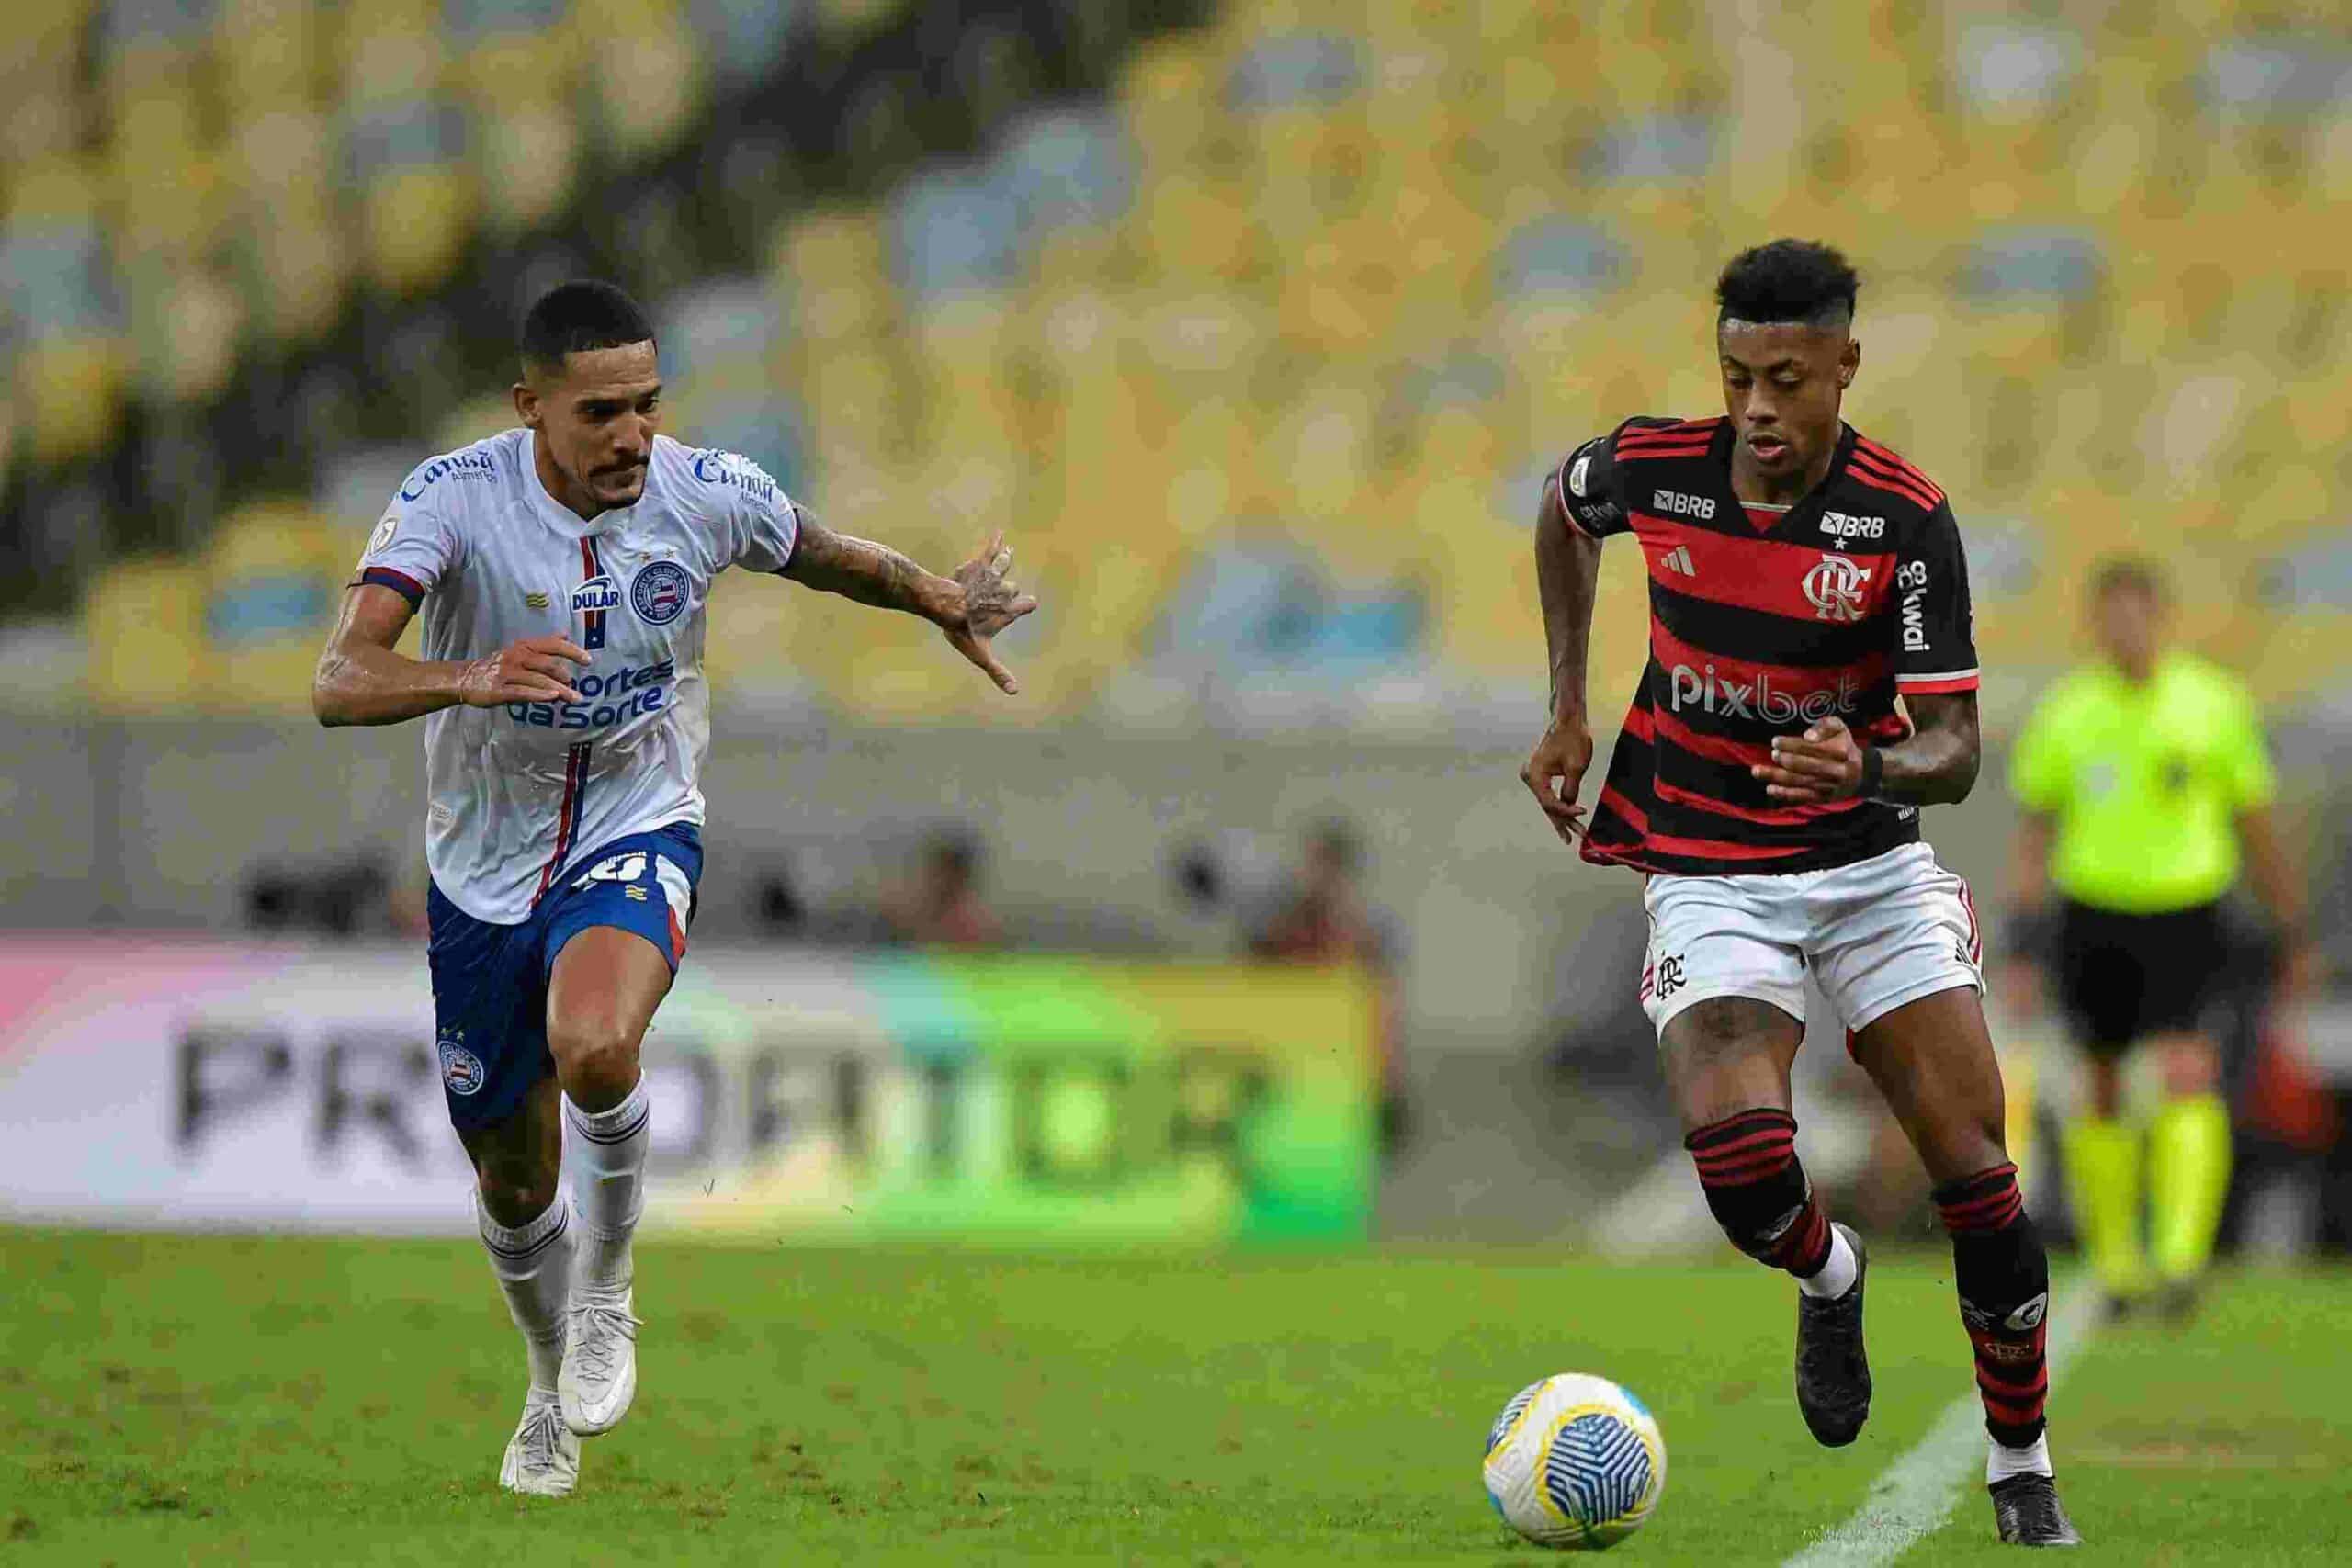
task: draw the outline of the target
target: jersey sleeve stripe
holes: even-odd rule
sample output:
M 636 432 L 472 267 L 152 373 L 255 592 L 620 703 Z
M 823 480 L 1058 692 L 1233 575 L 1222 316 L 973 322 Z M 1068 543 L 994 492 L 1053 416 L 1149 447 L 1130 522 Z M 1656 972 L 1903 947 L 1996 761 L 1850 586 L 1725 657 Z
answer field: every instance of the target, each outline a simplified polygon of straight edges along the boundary
M 1712 440 L 1712 432 L 1672 427 L 1664 429 L 1626 431 L 1617 436 L 1613 445 L 1614 450 L 1624 451 L 1648 447 L 1665 446 L 1702 446 Z
M 1858 434 L 1855 455 L 1867 458 L 1885 470 L 1913 482 L 1935 497 L 1939 502 L 1947 499 L 1945 492 L 1914 464 L 1883 445 Z
M 1980 685 L 1980 672 L 1974 669 L 1965 671 L 1938 674 L 1897 675 L 1897 686 L 1901 692 L 1928 694 L 1977 691 Z
M 1857 465 L 1849 465 L 1848 475 L 1860 484 L 1900 496 L 1932 513 L 1939 502 L 1906 481 L 1879 477 Z
M 1621 464 L 1665 459 L 1692 457 L 1705 456 L 1710 443 L 1702 441 L 1695 444 L 1667 446 L 1620 447 L 1615 454 L 1615 460 Z
M 401 594 L 408 602 L 413 610 L 420 606 L 425 595 L 425 588 L 414 579 L 393 569 L 379 566 L 364 569 L 358 580 L 358 584 L 371 584 L 390 589 Z

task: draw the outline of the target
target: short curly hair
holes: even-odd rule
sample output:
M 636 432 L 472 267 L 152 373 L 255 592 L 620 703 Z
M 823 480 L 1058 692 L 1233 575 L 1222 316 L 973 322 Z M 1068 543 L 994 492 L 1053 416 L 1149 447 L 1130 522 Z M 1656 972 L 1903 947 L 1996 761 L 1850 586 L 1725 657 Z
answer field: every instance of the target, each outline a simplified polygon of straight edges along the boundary
M 1741 252 L 1724 267 L 1714 289 L 1722 318 L 1757 323 L 1795 323 L 1826 328 L 1849 325 L 1856 312 L 1860 279 L 1854 268 L 1838 249 L 1821 243 L 1784 238 Z
M 568 355 L 654 340 L 655 332 L 650 317 L 634 299 L 616 285 L 597 280 L 577 280 L 554 286 L 539 297 L 526 315 L 518 334 L 518 351 L 526 373 L 561 371 Z

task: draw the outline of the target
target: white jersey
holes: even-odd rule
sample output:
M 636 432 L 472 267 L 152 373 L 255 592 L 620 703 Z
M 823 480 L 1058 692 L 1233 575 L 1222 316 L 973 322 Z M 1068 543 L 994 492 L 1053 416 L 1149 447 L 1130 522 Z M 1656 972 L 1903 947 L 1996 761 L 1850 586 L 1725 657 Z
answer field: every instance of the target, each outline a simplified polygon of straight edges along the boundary
M 592 663 L 569 678 L 584 700 L 441 709 L 426 716 L 428 869 L 444 896 L 468 915 L 498 924 L 520 923 L 573 860 L 623 836 L 704 819 L 698 776 L 708 744 L 708 691 L 702 673 L 707 595 L 713 578 L 730 566 L 776 572 L 790 559 L 798 530 L 796 505 L 762 469 L 741 457 L 656 436 L 640 500 L 586 522 L 548 494 L 535 468 L 533 432 L 517 428 L 424 463 L 407 477 L 361 559 L 360 580 L 392 587 L 422 608 L 423 657 L 435 660 L 475 660 L 526 637 L 562 635 L 590 652 Z

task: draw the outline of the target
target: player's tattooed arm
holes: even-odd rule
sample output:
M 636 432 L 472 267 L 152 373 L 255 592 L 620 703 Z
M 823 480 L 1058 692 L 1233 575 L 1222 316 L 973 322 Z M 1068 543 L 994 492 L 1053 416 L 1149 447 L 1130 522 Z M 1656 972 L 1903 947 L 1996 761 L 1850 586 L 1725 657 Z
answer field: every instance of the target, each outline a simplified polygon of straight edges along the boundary
M 1556 479 L 1546 484 L 1534 534 L 1537 577 L 1547 645 L 1550 699 L 1550 721 L 1521 774 L 1557 834 L 1569 843 L 1581 829 L 1583 808 L 1577 804 L 1582 778 L 1594 751 L 1587 716 L 1587 663 L 1601 547 L 1600 541 L 1570 523 Z
M 938 626 L 957 652 L 989 675 L 1008 694 L 1018 691 L 1018 682 L 993 655 L 991 638 L 1006 626 L 1036 608 L 1036 597 L 1020 591 L 1008 577 L 1013 554 L 999 531 L 972 558 L 945 578 L 925 570 L 907 557 L 883 545 L 831 531 L 802 514 L 791 556 L 780 574 L 812 588 L 839 594 L 857 603 L 916 614 Z
M 1787 804 L 1815 804 L 1860 795 L 1902 805 L 1955 804 L 1966 798 L 1977 777 L 1982 754 L 1975 693 L 1907 694 L 1904 699 L 1915 729 L 1910 739 L 1882 748 L 1870 748 L 1836 717 L 1822 720 L 1798 735 L 1775 737 L 1771 748 L 1772 762 L 1751 767 L 1752 775 L 1766 784 L 1769 797 Z
M 569 639 L 553 636 L 524 639 L 473 660 L 417 660 L 397 652 L 395 647 L 413 613 L 407 600 L 393 589 L 364 582 L 348 591 L 314 673 L 311 706 L 322 726 L 373 726 L 398 723 L 457 705 L 492 707 L 515 703 L 582 701 L 571 680 L 573 666 L 586 667 L 591 656 Z

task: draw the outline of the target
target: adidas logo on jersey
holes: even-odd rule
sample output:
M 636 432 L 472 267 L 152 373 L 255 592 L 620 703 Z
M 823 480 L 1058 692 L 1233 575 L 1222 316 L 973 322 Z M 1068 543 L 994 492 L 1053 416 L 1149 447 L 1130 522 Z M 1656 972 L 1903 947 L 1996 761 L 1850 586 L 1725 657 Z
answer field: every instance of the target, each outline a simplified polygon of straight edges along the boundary
M 1696 577 L 1695 567 L 1688 547 L 1679 546 L 1660 558 L 1660 564 L 1668 570 L 1688 577 Z

